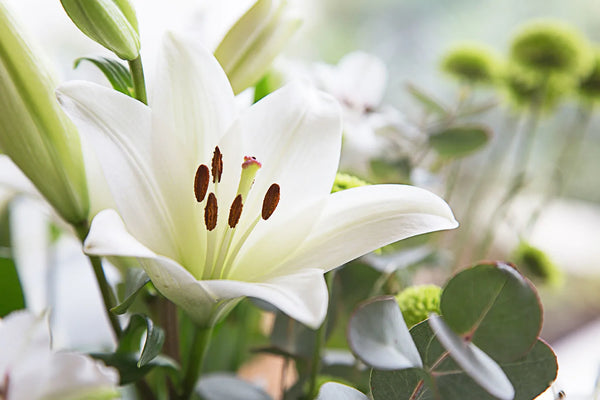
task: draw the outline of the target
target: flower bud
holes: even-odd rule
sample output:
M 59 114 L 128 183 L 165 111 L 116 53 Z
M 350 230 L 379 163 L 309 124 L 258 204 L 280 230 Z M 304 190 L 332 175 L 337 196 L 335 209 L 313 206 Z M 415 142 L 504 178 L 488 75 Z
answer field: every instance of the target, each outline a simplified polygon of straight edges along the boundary
M 491 50 L 484 46 L 477 44 L 468 44 L 459 46 L 451 50 L 444 56 L 441 66 L 444 71 L 454 78 L 466 83 L 475 84 L 493 84 L 498 74 L 498 67 L 500 63 L 497 56 Z
M 89 203 L 84 165 L 80 142 L 77 130 L 59 106 L 54 93 L 56 82 L 39 57 L 39 51 L 32 48 L 30 42 L 23 37 L 18 25 L 4 3 L 0 2 L 0 147 L 27 176 L 64 219 L 75 224 L 85 221 L 88 217 Z
M 440 305 L 440 301 L 442 289 L 435 285 L 420 285 L 406 288 L 395 297 L 402 312 L 406 324 L 409 328 L 427 319 L 430 313 L 434 313 L 441 314 Z
M 235 24 L 230 28 L 218 45 L 214 53 L 227 75 L 236 94 L 257 83 L 268 70 L 273 61 L 301 24 L 301 20 L 292 14 L 285 1 L 275 0 L 257 0 Z
M 355 176 L 343 173 L 337 173 L 335 179 L 331 193 L 333 193 L 352 188 L 369 185 L 370 184 Z
M 600 50 L 597 49 L 594 57 L 594 61 L 593 66 L 586 76 L 585 76 L 579 81 L 578 88 L 578 94 L 584 99 L 591 102 L 597 102 L 600 98 Z
M 140 44 L 137 19 L 134 8 L 128 0 L 61 0 L 63 7 L 70 18 L 81 31 L 90 38 L 108 49 L 124 60 L 133 60 L 139 56 Z
M 529 278 L 539 283 L 546 284 L 552 287 L 559 287 L 563 282 L 563 273 L 559 267 L 551 261 L 549 257 L 541 250 L 533 246 L 529 243 L 525 241 L 521 241 L 513 254 L 512 259 L 520 270 Z

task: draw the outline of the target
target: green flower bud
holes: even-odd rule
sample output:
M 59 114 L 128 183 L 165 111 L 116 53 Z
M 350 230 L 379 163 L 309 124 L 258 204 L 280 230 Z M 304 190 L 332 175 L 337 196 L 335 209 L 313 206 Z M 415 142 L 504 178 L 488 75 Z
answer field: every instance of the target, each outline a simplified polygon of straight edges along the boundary
M 134 8 L 128 0 L 61 0 L 63 7 L 70 18 L 81 31 L 90 38 L 108 49 L 124 60 L 133 60 L 139 56 L 140 44 L 137 19 Z
M 442 292 L 442 288 L 435 285 L 420 285 L 406 288 L 396 296 L 396 300 L 402 312 L 403 316 L 408 328 L 410 328 L 418 323 L 427 319 L 430 313 L 434 313 L 441 314 L 440 307 L 440 300 Z
M 510 55 L 512 61 L 530 72 L 546 76 L 553 74 L 562 74 L 576 77 L 586 73 L 591 65 L 591 55 L 589 47 L 584 38 L 573 28 L 559 21 L 547 20 L 539 20 L 530 23 L 523 27 L 515 36 L 511 44 Z
M 441 64 L 441 69 L 454 78 L 465 83 L 476 84 L 493 84 L 499 73 L 500 59 L 492 50 L 484 46 L 477 44 L 466 44 L 456 47 L 448 52 L 444 57 Z
M 290 13 L 285 0 L 257 0 L 254 4 L 236 23 L 227 33 L 216 49 L 214 54 L 226 73 L 236 94 L 257 83 L 268 70 L 276 56 L 280 53 L 287 42 L 300 26 L 301 20 Z
M 369 185 L 368 183 L 354 176 L 347 174 L 341 173 L 337 173 L 335 180 L 333 185 L 332 192 L 333 193 L 352 188 L 357 187 Z
M 4 2 L 0 2 L 0 147 L 12 159 L 65 220 L 76 224 L 84 221 L 88 218 L 89 202 L 83 158 L 78 134 L 75 127 L 63 112 L 55 97 L 54 90 L 57 85 L 50 72 L 45 69 L 45 64 L 38 56 L 40 51 L 32 48 L 30 42 L 24 38 L 18 24 L 7 8 Z
M 590 70 L 587 75 L 582 78 L 579 82 L 578 87 L 578 94 L 586 100 L 591 101 L 596 101 L 600 100 L 600 50 L 597 50 L 594 59 L 593 66 Z
M 543 77 L 537 74 L 529 72 L 515 65 L 511 65 L 507 68 L 503 78 L 503 84 L 507 95 L 514 108 L 519 109 L 535 106 L 547 111 L 552 110 L 565 96 L 572 88 L 573 80 L 561 76 Z
M 549 285 L 550 286 L 557 287 L 561 285 L 563 281 L 563 273 L 558 266 L 556 266 L 544 252 L 525 241 L 521 241 L 515 251 L 513 257 L 514 262 L 525 275 L 532 279 Z

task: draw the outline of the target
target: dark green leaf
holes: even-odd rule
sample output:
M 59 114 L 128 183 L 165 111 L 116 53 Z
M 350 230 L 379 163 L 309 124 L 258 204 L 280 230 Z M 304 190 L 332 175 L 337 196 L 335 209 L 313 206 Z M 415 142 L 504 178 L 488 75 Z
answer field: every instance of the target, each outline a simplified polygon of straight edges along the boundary
M 109 81 L 114 89 L 122 93 L 133 97 L 133 81 L 129 69 L 119 62 L 105 57 L 98 57 L 94 58 L 90 57 L 83 57 L 75 60 L 74 64 L 74 68 L 76 68 L 80 65 L 81 61 L 86 61 L 90 62 L 100 69 L 101 71 Z
M 142 378 L 154 368 L 162 368 L 174 371 L 179 367 L 169 358 L 161 356 L 155 357 L 153 360 L 141 367 L 138 367 L 138 353 L 96 353 L 94 354 L 90 354 L 93 358 L 101 360 L 108 366 L 116 368 L 119 372 L 120 380 L 120 384 L 124 385 L 132 383 Z
M 472 342 L 497 361 L 510 361 L 519 358 L 529 351 L 536 342 L 542 325 L 542 311 L 539 299 L 533 286 L 511 266 L 501 263 L 479 265 L 461 272 L 452 278 L 444 288 L 441 299 L 441 311 L 445 321 L 454 332 L 471 338 Z
M 446 109 L 441 103 L 430 96 L 423 91 L 412 84 L 408 83 L 406 86 L 409 93 L 416 100 L 429 112 L 445 116 L 448 115 L 448 111 Z
M 442 157 L 447 158 L 457 158 L 466 156 L 480 149 L 488 142 L 491 135 L 487 128 L 479 125 L 466 125 L 453 127 L 435 132 L 429 136 L 429 143 L 434 150 Z
M 395 371 L 373 370 L 371 377 L 371 389 L 374 400 L 390 400 L 409 399 L 415 392 L 418 395 L 413 398 L 416 400 L 434 400 L 435 398 L 430 387 L 431 380 L 428 374 L 423 370 L 419 368 L 409 368 Z
M 145 271 L 139 268 L 131 268 L 127 270 L 127 275 L 125 281 L 124 298 L 122 302 L 110 310 L 112 312 L 119 315 L 124 314 L 129 308 L 138 294 L 142 289 L 150 280 Z
M 25 300 L 16 267 L 12 259 L 8 258 L 0 258 L 0 291 L 2 298 L 0 302 L 0 318 L 5 316 L 13 311 L 23 309 L 25 308 Z
M 316 340 L 316 331 L 308 328 L 300 323 L 280 312 L 277 314 L 271 335 L 271 350 L 275 350 L 281 352 L 281 354 L 287 354 L 294 357 L 309 359 L 313 356 L 313 351 Z
M 159 354 L 165 339 L 164 332 L 160 327 L 155 326 L 149 317 L 139 314 L 135 314 L 131 316 L 129 324 L 124 332 L 117 349 L 117 353 L 139 353 L 141 335 L 145 332 L 142 348 L 137 364 L 140 368 L 147 364 Z

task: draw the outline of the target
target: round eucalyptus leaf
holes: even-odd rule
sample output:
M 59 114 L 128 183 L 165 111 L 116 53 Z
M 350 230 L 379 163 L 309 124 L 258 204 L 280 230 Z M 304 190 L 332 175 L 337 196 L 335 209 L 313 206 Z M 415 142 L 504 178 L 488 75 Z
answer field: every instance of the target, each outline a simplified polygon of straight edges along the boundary
M 348 331 L 348 342 L 353 352 L 365 363 L 375 368 L 391 370 L 423 366 L 417 349 L 411 337 L 399 307 L 394 298 L 389 296 L 367 301 L 358 306 L 350 319 Z
M 497 363 L 472 343 L 466 341 L 453 332 L 445 323 L 442 318 L 436 315 L 431 315 L 428 321 L 438 340 L 446 349 L 450 355 L 463 370 L 468 375 L 477 383 L 489 393 L 501 400 L 513 400 L 515 393 L 514 388 L 504 372 Z
M 327 382 L 321 386 L 319 393 L 316 400 L 368 400 L 368 397 L 359 391 L 349 386 L 333 382 Z
M 425 371 L 419 368 L 410 368 L 406 369 L 392 371 L 386 370 L 373 370 L 371 376 L 371 390 L 374 400 L 392 400 L 405 399 L 424 400 L 432 400 L 436 399 L 434 393 L 431 389 L 431 379 Z
M 517 272 L 515 268 L 503 263 L 478 265 L 457 274 L 446 284 L 441 297 L 441 310 L 444 320 L 453 331 L 471 341 L 496 361 L 510 361 L 520 358 L 530 350 L 536 342 L 542 325 L 542 309 L 537 293 L 529 281 Z
M 203 375 L 197 384 L 195 390 L 204 400 L 272 400 L 272 398 L 262 389 L 257 386 L 243 380 L 237 377 L 233 374 L 223 373 L 214 373 L 212 374 Z
M 466 125 L 453 127 L 434 133 L 429 136 L 429 143 L 434 150 L 441 156 L 447 158 L 457 158 L 466 156 L 476 151 L 485 145 L 489 140 L 490 135 L 489 131 L 486 127 L 478 125 Z

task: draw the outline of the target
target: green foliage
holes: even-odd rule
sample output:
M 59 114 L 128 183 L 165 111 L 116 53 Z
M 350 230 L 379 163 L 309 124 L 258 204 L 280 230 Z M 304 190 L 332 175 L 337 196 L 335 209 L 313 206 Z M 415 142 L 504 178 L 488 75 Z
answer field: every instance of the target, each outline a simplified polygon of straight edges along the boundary
M 456 47 L 447 52 L 442 59 L 441 66 L 442 70 L 454 78 L 465 83 L 490 85 L 495 82 L 499 74 L 501 62 L 498 56 L 489 48 L 480 44 L 465 44 Z
M 112 87 L 116 90 L 133 98 L 134 90 L 133 80 L 129 69 L 119 62 L 105 57 L 82 57 L 75 60 L 74 64 L 74 68 L 76 68 L 80 65 L 82 61 L 88 61 L 95 65 L 104 75 L 109 81 Z
M 578 94 L 584 99 L 590 101 L 596 101 L 600 100 L 600 50 L 596 49 L 594 57 L 593 66 L 589 71 L 579 82 L 577 90 Z
M 576 77 L 586 73 L 590 66 L 591 56 L 588 44 L 578 31 L 560 21 L 552 20 L 537 20 L 524 25 L 517 33 L 511 42 L 510 57 L 513 62 L 530 72 L 545 76 L 559 74 Z
M 127 270 L 124 286 L 124 293 L 122 302 L 115 306 L 110 311 L 116 314 L 120 315 L 125 313 L 133 303 L 136 297 L 140 292 L 150 281 L 150 279 L 143 269 L 139 268 L 131 268 Z
M 466 156 L 480 149 L 488 142 L 491 135 L 489 131 L 486 127 L 479 125 L 464 125 L 451 127 L 432 133 L 429 137 L 429 143 L 433 149 L 442 157 L 447 158 L 458 158 Z
M 420 285 L 406 288 L 396 296 L 396 300 L 402 312 L 405 322 L 409 328 L 427 319 L 430 313 L 440 314 L 440 301 L 442 288 L 436 285 Z
M 0 258 L 0 293 L 2 293 L 2 300 L 0 303 L 0 319 L 13 311 L 23 309 L 25 308 L 25 301 L 19 278 L 15 264 L 13 260 L 9 258 Z
M 369 185 L 368 183 L 352 175 L 347 174 L 343 173 L 337 173 L 333 186 L 331 193 L 333 193 L 352 188 Z
M 533 246 L 529 243 L 525 241 L 521 241 L 516 249 L 512 258 L 515 264 L 528 276 L 532 279 L 551 286 L 560 286 L 563 281 L 563 274 L 560 268 L 541 250 Z

